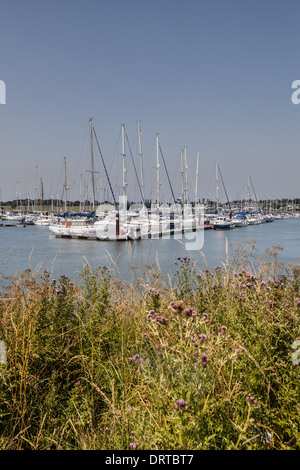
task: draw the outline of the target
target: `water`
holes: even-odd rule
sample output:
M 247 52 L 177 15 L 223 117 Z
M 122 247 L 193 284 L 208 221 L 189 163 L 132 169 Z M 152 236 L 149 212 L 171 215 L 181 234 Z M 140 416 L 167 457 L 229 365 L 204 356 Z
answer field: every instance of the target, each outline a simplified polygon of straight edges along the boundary
M 208 230 L 204 231 L 204 243 L 201 249 L 186 250 L 186 239 L 177 240 L 173 236 L 168 239 L 152 239 L 121 242 L 67 239 L 57 238 L 52 234 L 47 226 L 7 227 L 0 227 L 0 271 L 6 275 L 13 275 L 30 267 L 32 271 L 46 269 L 55 277 L 65 274 L 76 281 L 80 279 L 79 272 L 87 261 L 93 269 L 101 265 L 106 265 L 113 269 L 117 277 L 126 280 L 131 280 L 133 275 L 132 266 L 138 267 L 142 266 L 151 269 L 151 265 L 158 263 L 162 271 L 167 274 L 175 271 L 174 261 L 177 257 L 188 256 L 196 260 L 199 267 L 205 269 L 207 262 L 211 268 L 226 262 L 226 240 L 228 244 L 230 258 L 236 245 L 253 239 L 258 250 L 255 255 L 263 255 L 266 249 L 278 244 L 285 249 L 279 253 L 280 259 L 287 263 L 300 263 L 300 218 L 289 218 L 259 225 L 250 225 L 231 230 L 219 231 Z

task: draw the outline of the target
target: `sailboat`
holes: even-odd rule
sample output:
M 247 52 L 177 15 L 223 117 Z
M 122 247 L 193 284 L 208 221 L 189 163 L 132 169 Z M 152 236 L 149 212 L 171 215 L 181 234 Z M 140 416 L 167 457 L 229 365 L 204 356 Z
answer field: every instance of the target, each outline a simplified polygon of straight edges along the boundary
M 88 238 L 96 238 L 96 229 L 94 226 L 93 211 L 85 216 L 81 214 L 73 214 L 72 217 L 65 216 L 64 218 L 58 218 L 49 224 L 49 229 L 54 233 L 56 237 Z M 93 210 L 95 206 L 94 175 L 93 154 L 92 125 L 92 119 L 89 119 L 91 146 L 91 168 L 93 197 L 92 206 Z M 69 188 L 67 182 L 66 161 L 66 157 L 64 157 L 64 185 L 65 207 L 65 214 L 67 214 L 67 191 Z
M 210 219 L 210 224 L 212 229 L 215 230 L 224 230 L 233 229 L 235 225 L 234 224 L 231 217 L 231 207 L 223 179 L 218 163 L 216 161 L 216 184 L 217 206 L 217 213 L 218 211 L 218 192 L 219 188 L 218 183 L 219 175 L 221 179 L 227 200 L 229 206 L 230 212 L 230 216 L 226 215 L 219 214 Z

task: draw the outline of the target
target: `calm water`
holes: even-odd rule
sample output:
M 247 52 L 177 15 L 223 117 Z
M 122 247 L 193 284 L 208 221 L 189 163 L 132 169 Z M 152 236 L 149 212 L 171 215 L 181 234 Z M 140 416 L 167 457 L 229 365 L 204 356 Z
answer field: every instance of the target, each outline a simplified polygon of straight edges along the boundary
M 248 240 L 254 239 L 257 250 L 256 255 L 263 255 L 266 248 L 270 248 L 274 245 L 279 245 L 285 249 L 280 254 L 280 258 L 287 263 L 300 263 L 300 218 L 290 218 L 254 226 L 241 227 L 228 231 L 216 231 L 208 230 L 204 232 L 204 241 L 202 249 L 186 250 L 186 239 L 152 239 L 122 242 L 85 240 L 55 238 L 48 227 L 38 226 L 16 227 L 0 227 L 0 270 L 6 275 L 13 275 L 18 271 L 23 271 L 29 267 L 33 270 L 40 269 L 47 269 L 56 277 L 64 273 L 76 281 L 80 279 L 79 272 L 87 261 L 94 269 L 99 265 L 106 265 L 114 269 L 116 276 L 122 279 L 131 280 L 133 273 L 132 266 L 145 266 L 158 262 L 161 269 L 167 273 L 175 271 L 174 261 L 177 257 L 188 256 L 196 260 L 199 267 L 205 269 L 206 265 L 203 255 L 212 268 L 226 261 L 226 240 L 228 241 L 229 255 L 233 252 L 235 246 Z

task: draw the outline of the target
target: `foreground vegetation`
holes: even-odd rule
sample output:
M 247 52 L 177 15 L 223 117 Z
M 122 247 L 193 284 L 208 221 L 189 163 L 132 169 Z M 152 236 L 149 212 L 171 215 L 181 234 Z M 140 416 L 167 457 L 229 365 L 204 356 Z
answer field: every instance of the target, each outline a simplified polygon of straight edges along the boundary
M 266 261 L 255 260 L 252 249 L 237 247 L 230 265 L 199 271 L 192 259 L 185 257 L 175 260 L 175 276 L 168 280 L 153 266 L 148 266 L 129 284 L 113 279 L 107 266 L 92 270 L 88 264 L 82 271 L 82 285 L 76 285 L 64 275 L 55 281 L 46 270 L 39 277 L 28 270 L 9 280 L 9 286 L 2 288 L 0 307 L 0 338 L 6 346 L 5 359 L 0 367 L 0 448 L 4 450 L 15 449 L 40 449 L 177 450 L 266 449 L 299 450 L 299 349 L 300 266 L 285 266 L 278 261 L 276 249 L 270 250 Z

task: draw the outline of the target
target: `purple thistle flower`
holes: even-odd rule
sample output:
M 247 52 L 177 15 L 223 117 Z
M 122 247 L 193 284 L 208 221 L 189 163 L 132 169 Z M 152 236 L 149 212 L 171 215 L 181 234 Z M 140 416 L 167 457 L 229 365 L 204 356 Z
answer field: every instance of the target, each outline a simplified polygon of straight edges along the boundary
M 199 337 L 199 340 L 200 344 L 201 344 L 208 339 L 206 335 L 205 334 L 201 334 Z
M 253 396 L 249 396 L 245 398 L 247 399 L 246 400 L 249 405 L 252 406 L 256 404 L 257 404 L 257 403 Z
M 183 409 L 187 409 L 188 407 L 188 402 L 187 402 L 183 399 L 182 398 L 178 400 L 177 399 L 175 409 L 178 410 Z
M 201 357 L 201 360 L 203 368 L 206 368 L 207 366 L 208 361 L 209 363 L 209 359 L 207 355 L 207 354 L 203 353 Z

